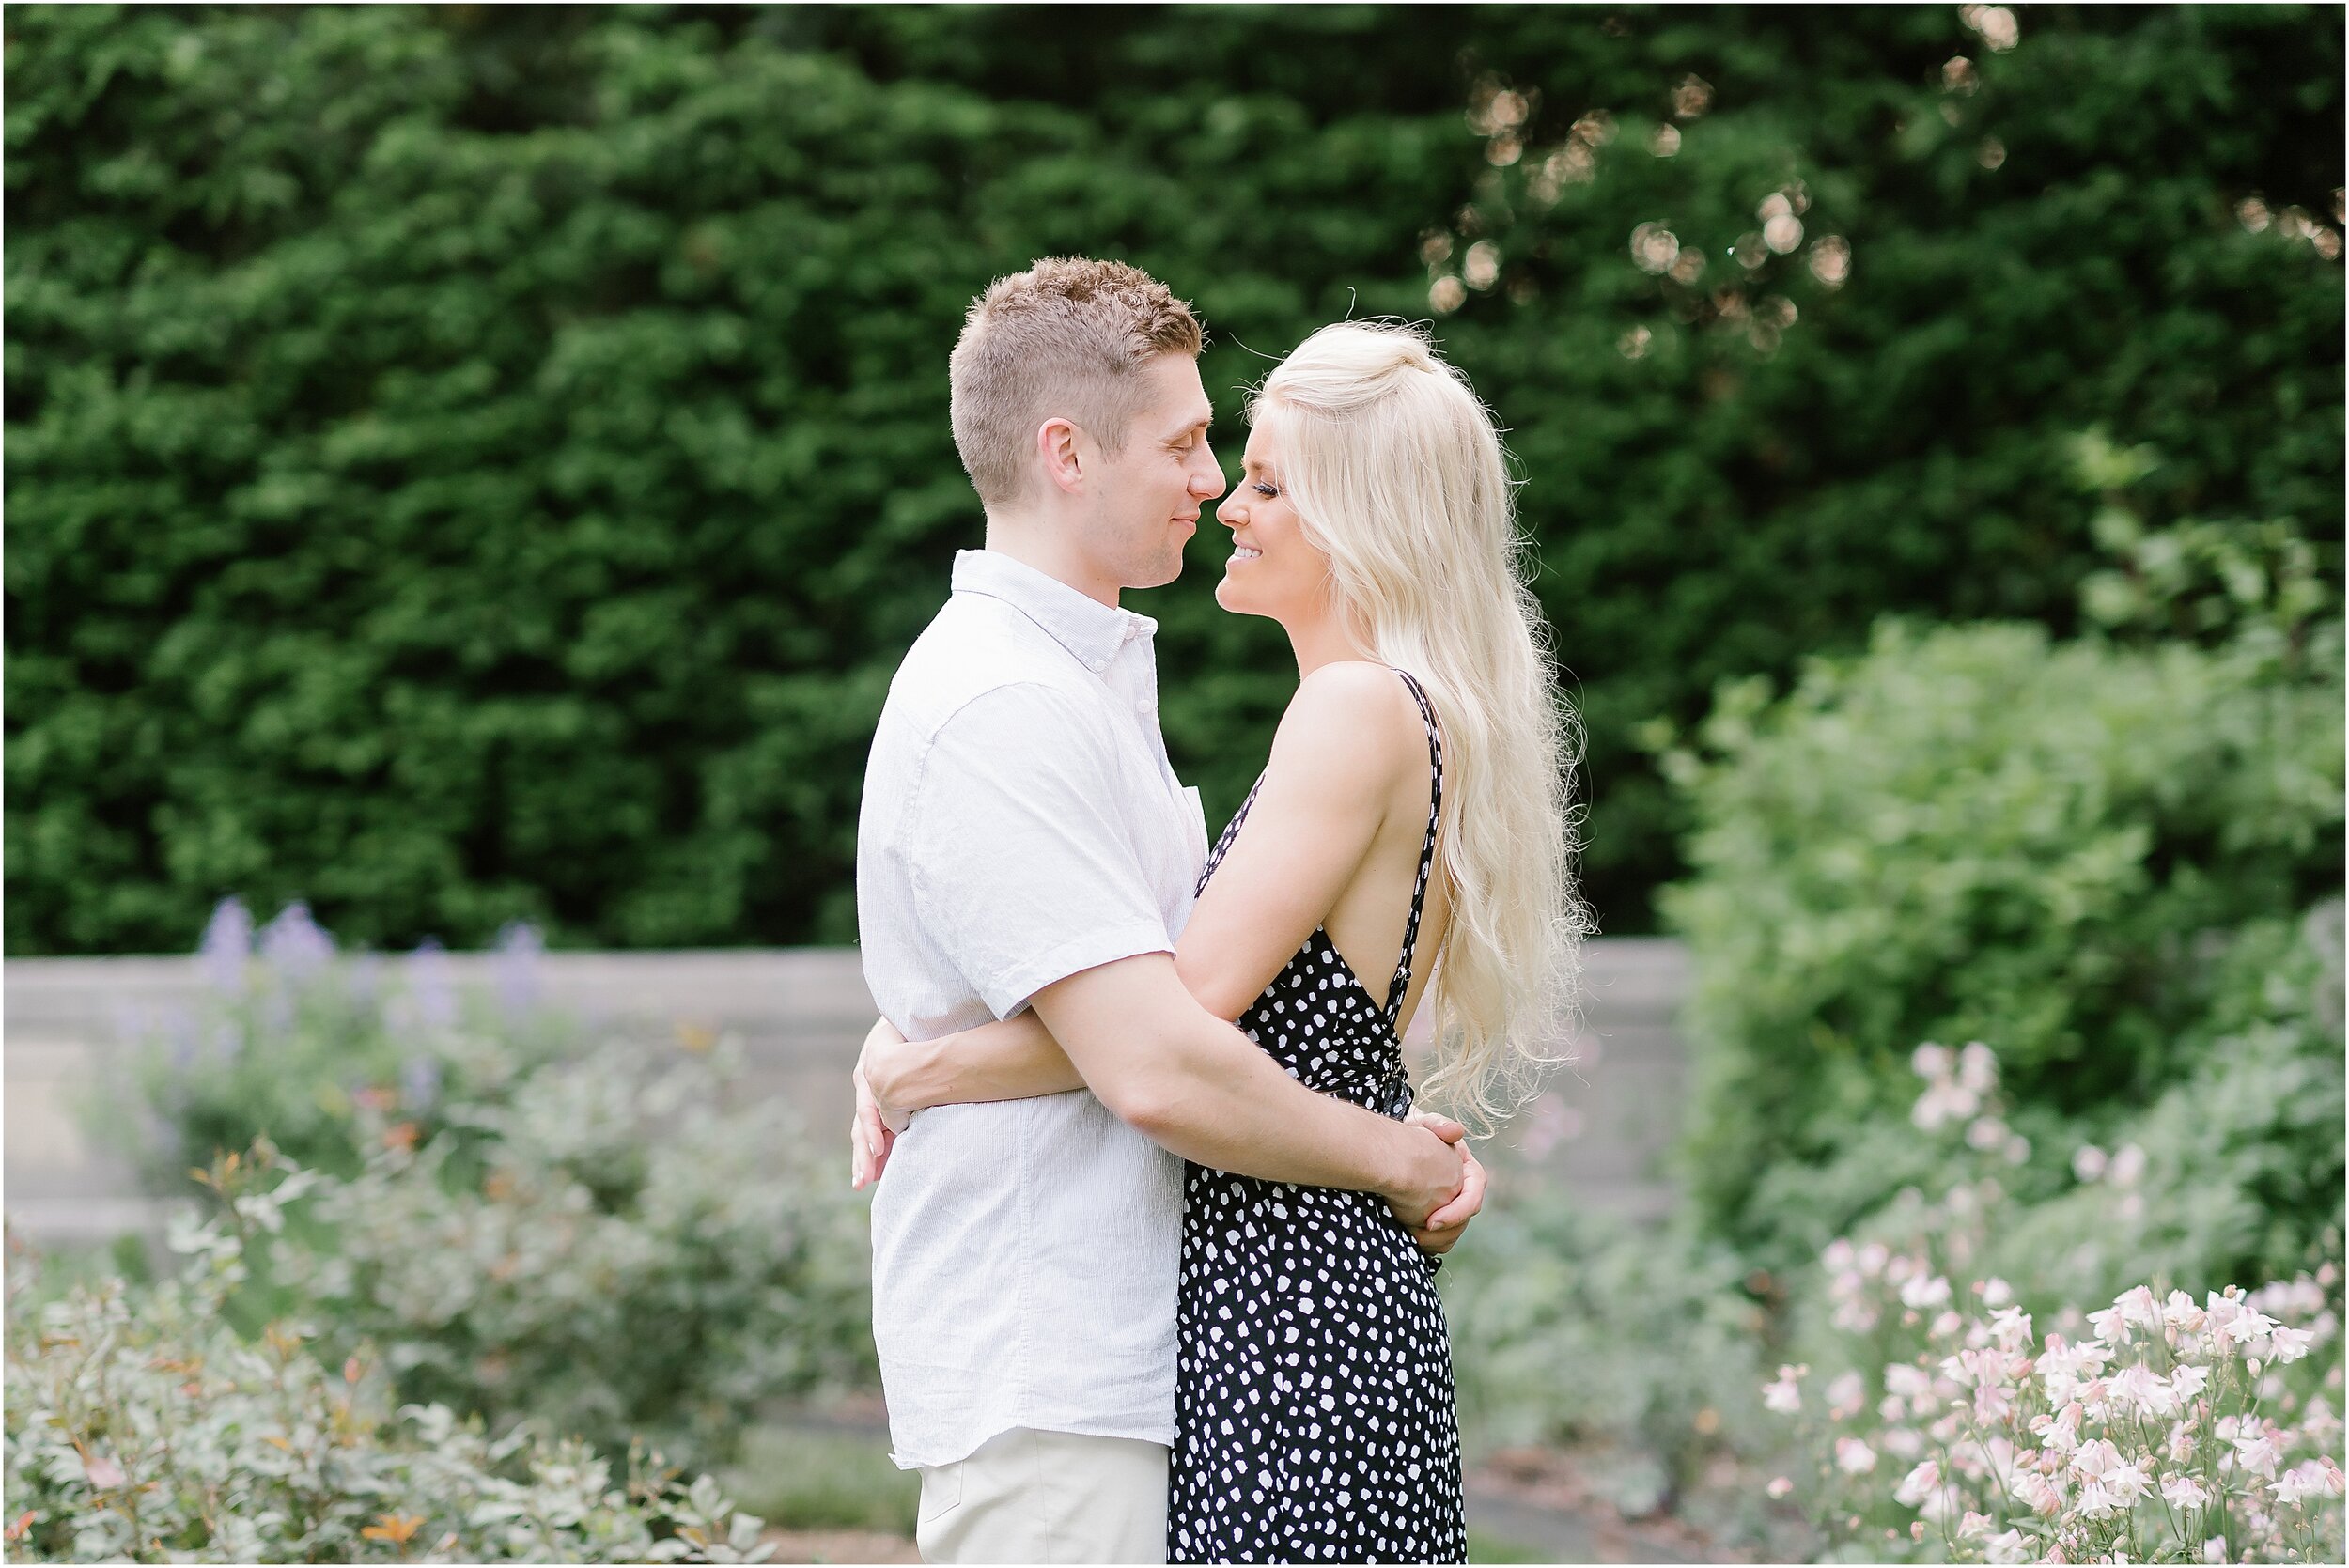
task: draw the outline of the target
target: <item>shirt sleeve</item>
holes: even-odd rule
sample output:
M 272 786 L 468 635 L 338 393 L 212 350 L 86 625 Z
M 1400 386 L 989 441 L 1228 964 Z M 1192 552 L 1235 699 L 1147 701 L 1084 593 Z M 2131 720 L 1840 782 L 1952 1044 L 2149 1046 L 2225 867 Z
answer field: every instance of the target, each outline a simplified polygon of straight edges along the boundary
M 1154 895 L 1120 804 L 1123 800 L 1106 720 L 1069 694 L 1039 683 L 998 687 L 963 706 L 936 733 L 921 768 L 905 839 L 910 885 L 922 926 L 999 1018 L 1017 1013 L 1035 992 L 1069 975 L 1137 954 L 1174 951 L 1164 912 Z

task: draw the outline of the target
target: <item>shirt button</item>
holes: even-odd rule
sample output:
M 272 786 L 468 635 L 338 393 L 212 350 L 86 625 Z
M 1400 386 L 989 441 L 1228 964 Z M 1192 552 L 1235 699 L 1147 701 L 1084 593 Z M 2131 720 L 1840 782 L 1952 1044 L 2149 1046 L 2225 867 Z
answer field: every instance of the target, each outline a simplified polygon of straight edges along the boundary
M 1097 674 L 1105 670 L 1108 660 L 1101 659 L 1097 659 L 1091 661 L 1090 668 Z

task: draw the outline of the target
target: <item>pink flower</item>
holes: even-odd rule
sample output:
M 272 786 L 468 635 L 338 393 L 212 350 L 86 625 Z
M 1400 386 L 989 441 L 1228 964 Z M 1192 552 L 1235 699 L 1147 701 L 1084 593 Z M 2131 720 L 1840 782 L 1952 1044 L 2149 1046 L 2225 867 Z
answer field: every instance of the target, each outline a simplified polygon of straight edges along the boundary
M 2184 1408 L 2201 1393 L 2208 1382 L 2208 1373 L 2205 1368 L 2192 1365 L 2181 1365 L 2174 1370 L 2169 1381 L 2176 1408 Z
M 2030 1429 L 2041 1438 L 2043 1446 L 2051 1452 L 2067 1455 L 2078 1448 L 2078 1430 L 2084 1408 L 2077 1403 L 2068 1403 L 2053 1413 L 2034 1418 Z
M 1927 1458 L 1916 1466 L 1900 1483 L 1893 1494 L 1895 1501 L 1913 1508 L 1921 1504 L 1940 1486 L 1940 1472 L 1937 1462 Z
M 1793 1484 L 1789 1477 L 1780 1476 L 1772 1479 L 1766 1487 L 1766 1496 L 1774 1499 L 1781 1499 L 1790 1495 L 1793 1489 Z
M 1762 1393 L 1766 1408 L 1776 1413 L 1792 1414 L 1799 1411 L 1801 1404 L 1798 1383 L 1809 1368 L 1782 1365 L 1777 1380 L 1763 1387 Z
M 2164 1315 L 2166 1323 L 2188 1333 L 2200 1331 L 2205 1317 L 2203 1310 L 2196 1306 L 2191 1296 L 2182 1290 L 2171 1290 L 2164 1304 Z
M 2059 1481 L 2035 1471 L 2025 1471 L 2017 1476 L 2014 1483 L 2015 1493 L 2026 1505 L 2040 1514 L 2053 1516 L 2062 1510 L 2065 1500 L 2064 1491 Z
M 1877 1458 L 1875 1450 L 1862 1440 L 1848 1436 L 1839 1436 L 1835 1443 L 1835 1462 L 1838 1468 L 1848 1474 L 1856 1475 L 1869 1473 L 1876 1467 Z
M 1829 1418 L 1840 1421 L 1858 1413 L 1865 1399 L 1865 1386 L 1858 1372 L 1846 1372 L 1830 1382 L 1825 1391 Z
M 115 1460 L 105 1455 L 84 1454 L 84 1465 L 86 1479 L 94 1489 L 104 1490 L 121 1486 L 126 1479 L 124 1471 Z
M 2093 1438 L 2080 1444 L 2070 1462 L 2073 1470 L 2084 1478 L 2092 1480 L 2104 1477 L 2121 1466 L 2122 1460 L 2117 1449 L 2108 1439 Z

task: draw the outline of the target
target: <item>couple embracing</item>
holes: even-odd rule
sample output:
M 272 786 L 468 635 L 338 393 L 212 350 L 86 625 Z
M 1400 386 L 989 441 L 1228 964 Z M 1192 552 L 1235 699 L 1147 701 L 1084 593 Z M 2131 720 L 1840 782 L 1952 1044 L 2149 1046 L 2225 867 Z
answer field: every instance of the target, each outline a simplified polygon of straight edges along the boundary
M 1462 1561 L 1466 1547 L 1454 1384 L 1436 1272 L 1486 1186 L 1458 1121 L 1416 1112 L 1400 1041 L 1415 1012 L 1434 1009 L 1431 1098 L 1478 1121 L 1506 1108 L 1539 1052 L 1586 918 L 1572 890 L 1563 768 L 1569 735 L 1523 575 L 1499 431 L 1462 377 L 1408 327 L 1346 322 L 1315 333 L 1255 391 L 1242 474 L 1230 490 L 1210 447 L 1199 322 L 1162 284 L 1124 264 L 1057 258 L 996 282 L 972 307 L 950 366 L 954 439 L 986 509 L 985 548 L 957 556 L 951 598 L 898 669 L 872 746 L 859 831 L 859 908 L 864 973 L 881 1013 L 857 1070 L 856 1181 L 874 1180 L 874 1325 L 897 1464 L 922 1472 L 918 1545 L 928 1561 Z M 1152 621 L 1119 607 L 1120 591 L 1171 582 L 1207 504 L 1232 537 L 1218 603 L 1282 624 L 1301 675 L 1261 779 L 1211 848 L 1198 795 L 1174 773 L 1159 729 Z

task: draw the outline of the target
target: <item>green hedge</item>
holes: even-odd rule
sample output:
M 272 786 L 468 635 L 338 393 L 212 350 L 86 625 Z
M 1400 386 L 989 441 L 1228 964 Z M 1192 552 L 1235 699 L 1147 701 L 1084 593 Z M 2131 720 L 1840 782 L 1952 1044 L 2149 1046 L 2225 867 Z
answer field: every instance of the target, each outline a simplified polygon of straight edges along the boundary
M 1949 9 L 1701 9 L 86 8 L 12 7 L 7 54 L 8 951 L 20 954 L 182 948 L 224 893 L 271 908 L 299 895 L 353 941 L 474 945 L 523 918 L 562 946 L 846 940 L 860 762 L 888 675 L 978 523 L 947 436 L 943 360 L 965 301 L 992 275 L 1055 250 L 1126 256 L 1195 298 L 1217 338 L 1205 370 L 1227 420 L 1264 363 L 1328 318 L 1462 301 L 1441 335 L 1512 427 L 1548 603 L 1591 726 L 1591 888 L 1610 930 L 1641 929 L 1679 818 L 1630 734 L 1648 716 L 1694 719 L 1715 681 L 1857 642 L 1878 613 L 2067 620 L 2090 552 L 2086 509 L 2048 480 L 2069 434 L 2098 423 L 2171 452 L 2168 505 L 2296 520 L 2311 538 L 2340 537 L 2341 272 L 2316 248 L 2337 241 L 2341 36 L 2321 8 L 2027 11 L 2016 48 L 1994 52 Z M 1210 536 L 1187 583 L 1137 600 L 1166 622 L 1169 743 L 1220 814 L 1237 803 L 1291 681 L 1275 631 L 1214 611 Z M 1731 258 L 1774 189 L 1801 182 L 1803 246 Z M 1663 224 L 1706 263 L 1693 287 L 1640 270 L 1626 246 L 1641 223 Z M 1808 264 L 1823 236 L 1850 245 L 1849 281 L 1830 289 Z M 2288 219 L 2252 233 L 2236 211 L 2253 194 Z

